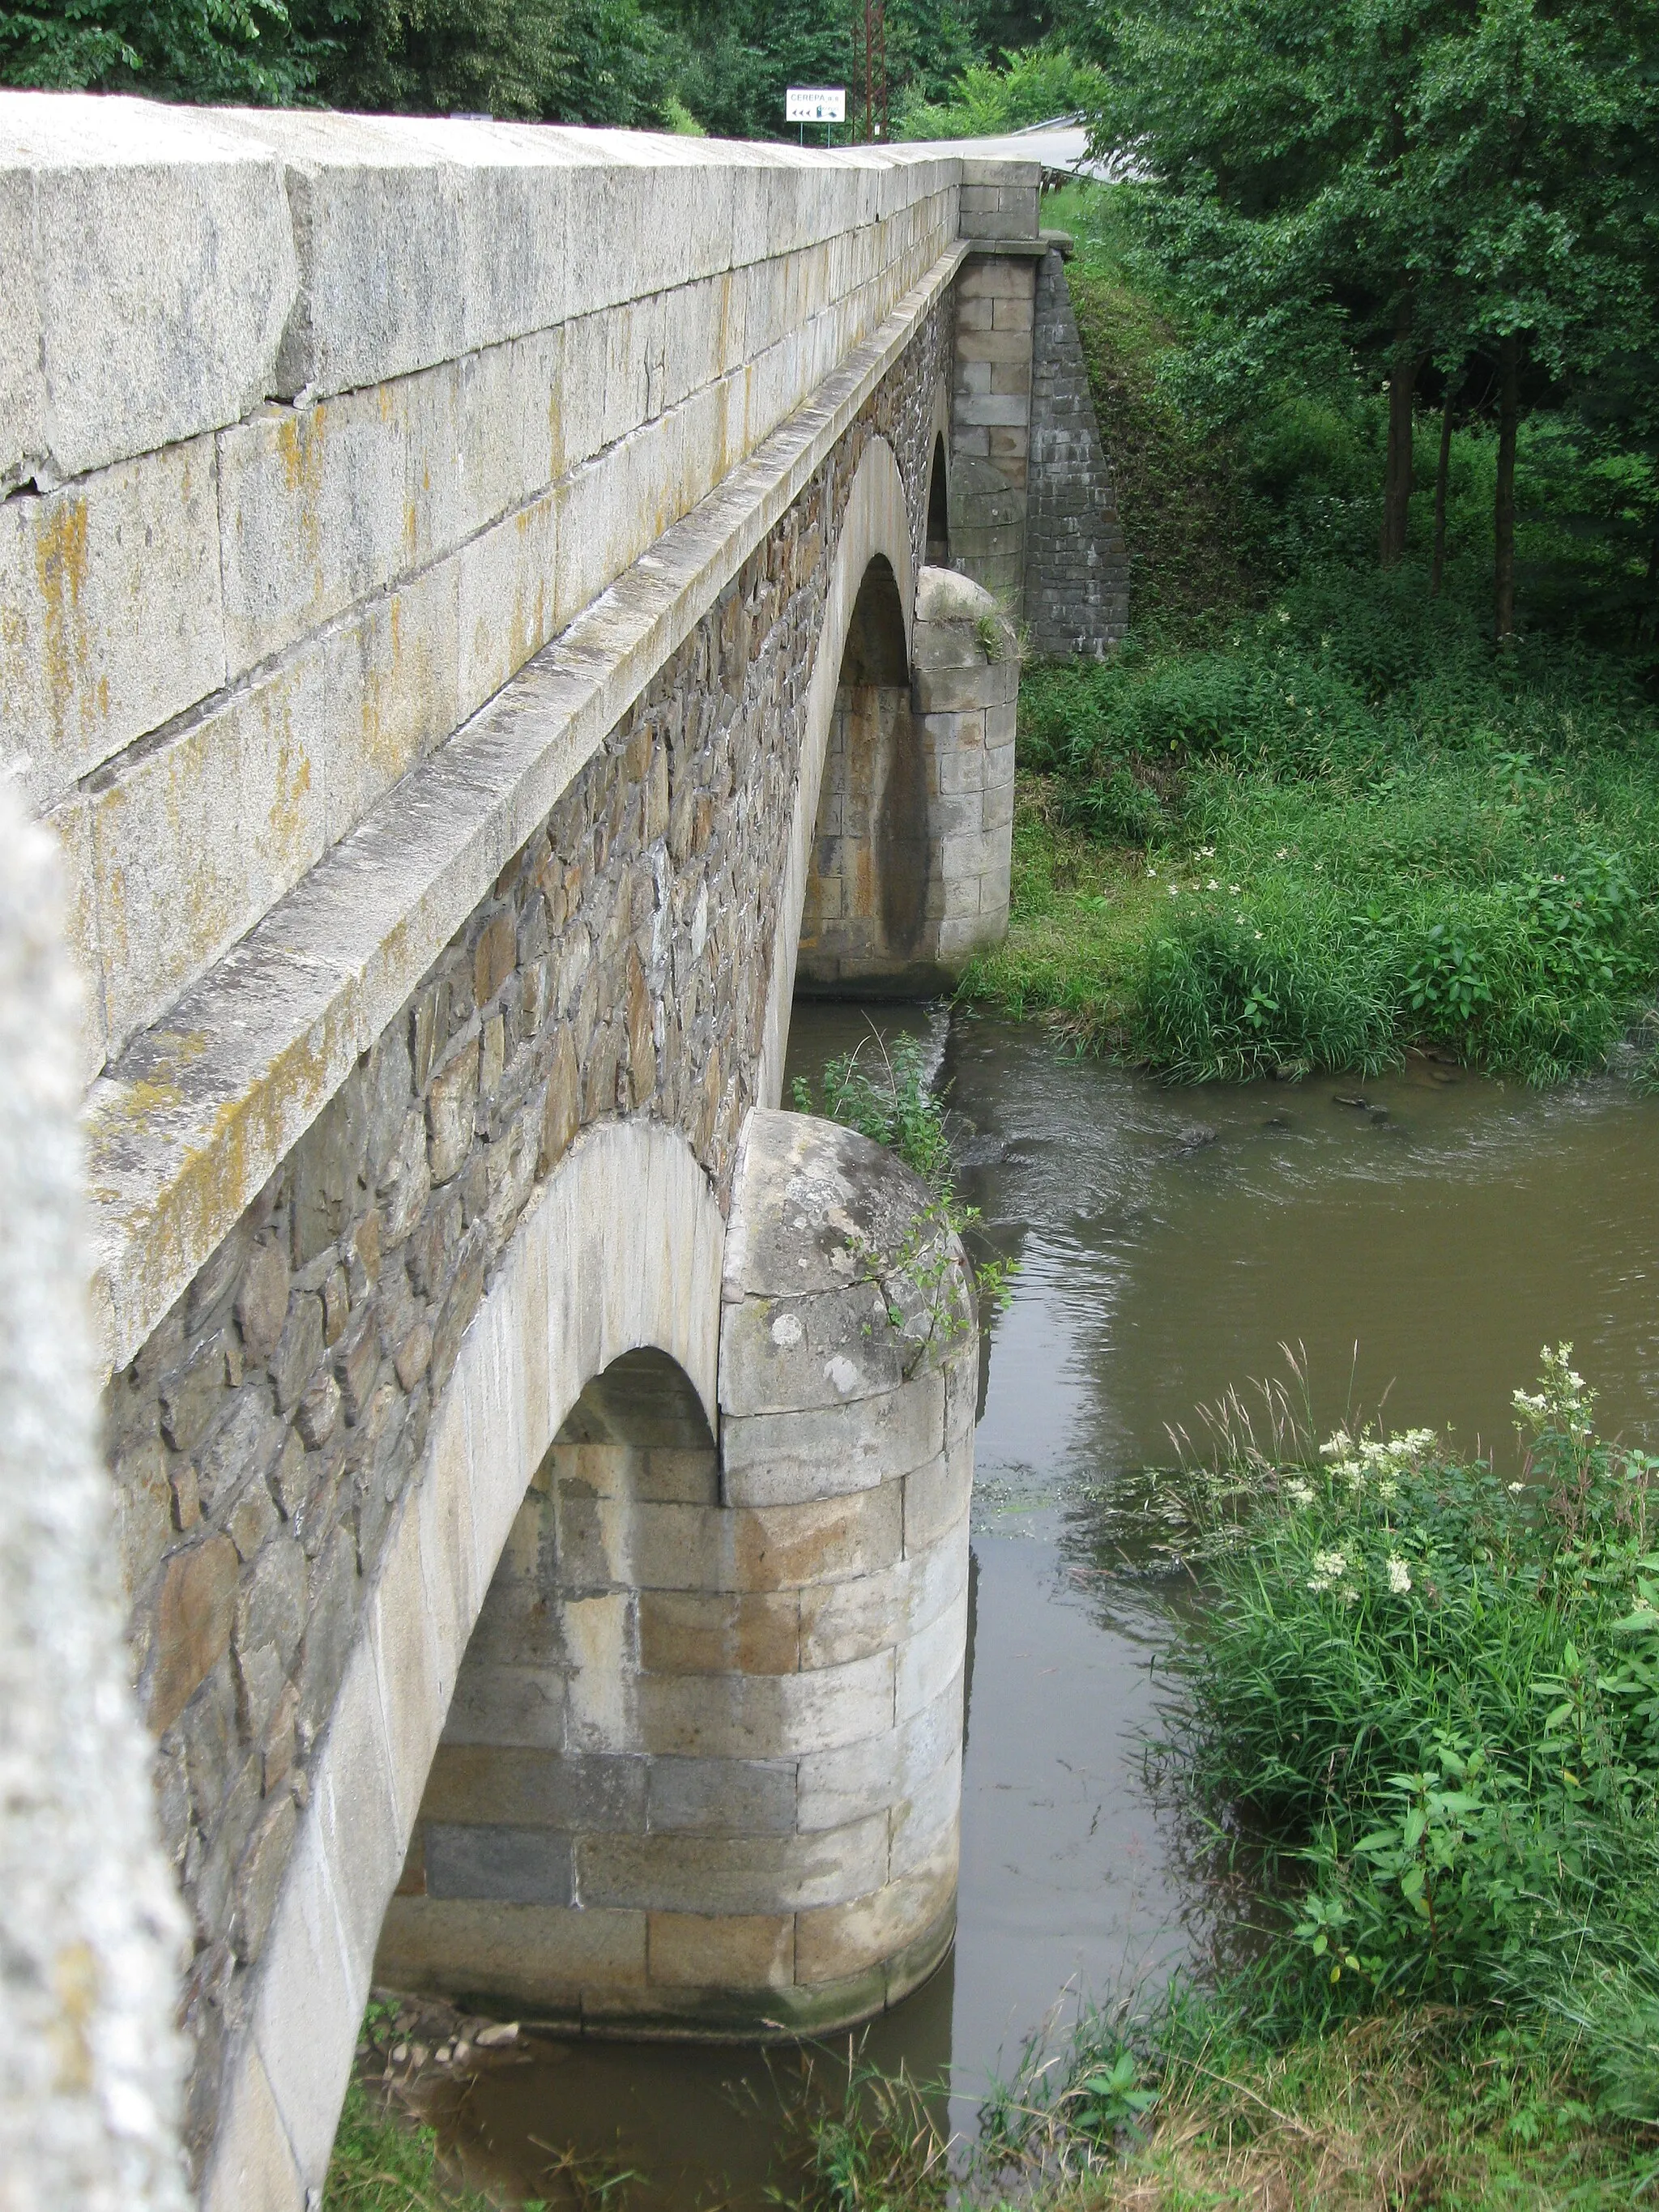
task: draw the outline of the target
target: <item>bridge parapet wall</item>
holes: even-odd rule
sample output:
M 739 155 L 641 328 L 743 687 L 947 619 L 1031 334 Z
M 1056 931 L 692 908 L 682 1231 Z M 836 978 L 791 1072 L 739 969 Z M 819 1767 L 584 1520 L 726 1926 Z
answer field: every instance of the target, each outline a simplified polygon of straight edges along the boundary
M 88 996 L 83 1071 L 95 1076 L 558 632 L 770 435 L 934 266 L 957 235 L 959 162 L 939 155 L 833 154 L 499 124 L 161 108 L 143 101 L 0 93 L 4 260 L 35 313 L 38 341 L 0 366 L 0 604 L 7 752 L 65 847 Z

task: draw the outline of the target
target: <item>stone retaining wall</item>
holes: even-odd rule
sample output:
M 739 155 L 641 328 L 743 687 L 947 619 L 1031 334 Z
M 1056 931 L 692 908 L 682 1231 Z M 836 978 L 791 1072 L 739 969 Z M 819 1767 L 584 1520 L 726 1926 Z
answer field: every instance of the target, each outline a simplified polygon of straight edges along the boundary
M 1025 523 L 1024 604 L 1032 651 L 1042 655 L 1103 657 L 1127 634 L 1128 608 L 1127 556 L 1110 472 L 1104 455 L 1060 247 L 1052 246 L 1037 268 L 1031 362 L 1030 479 Z

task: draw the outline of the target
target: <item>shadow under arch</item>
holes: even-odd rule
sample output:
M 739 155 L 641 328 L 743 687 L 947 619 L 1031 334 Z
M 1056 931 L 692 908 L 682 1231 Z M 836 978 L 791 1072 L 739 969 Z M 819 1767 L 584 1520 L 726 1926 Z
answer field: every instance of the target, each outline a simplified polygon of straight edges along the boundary
M 789 840 L 780 888 L 763 1036 L 758 1103 L 770 1107 L 779 1103 L 820 793 L 845 649 L 860 592 L 872 562 L 880 556 L 893 580 L 902 617 L 905 665 L 908 667 L 914 626 L 918 517 L 913 518 L 902 474 L 890 445 L 878 434 L 867 441 L 851 483 L 834 546 L 830 581 L 808 690 L 805 732 L 796 782 Z
M 648 2004 L 647 1921 L 655 1922 L 658 1949 L 673 1938 L 654 1905 L 662 1838 L 708 1830 L 711 1767 L 674 1741 L 661 1757 L 663 1682 L 687 1667 L 735 1672 L 746 1655 L 736 1612 L 702 1589 L 720 1498 L 715 1435 L 692 1380 L 670 1354 L 649 1345 L 621 1354 L 586 1382 L 529 1482 L 466 1648 L 398 1885 L 380 1935 L 375 1978 L 400 1989 L 441 1994 L 565 2029 L 604 2027 L 626 1990 Z
M 950 548 L 948 464 L 945 435 L 942 430 L 936 431 L 927 488 L 926 534 L 926 564 L 931 567 L 950 568 Z
M 713 1434 L 726 1223 L 688 1141 L 665 1124 L 643 1120 L 597 1123 L 577 1137 L 524 1216 L 466 1334 L 417 1471 L 404 1495 L 362 1611 L 328 1728 L 313 1756 L 311 1799 L 299 1826 L 243 2021 L 237 2024 L 222 2081 L 221 2114 L 200 2197 L 208 2212 L 287 2212 L 323 2184 L 384 1919 L 398 1882 L 465 1651 L 530 1483 L 592 1379 L 646 1346 L 671 1359 Z

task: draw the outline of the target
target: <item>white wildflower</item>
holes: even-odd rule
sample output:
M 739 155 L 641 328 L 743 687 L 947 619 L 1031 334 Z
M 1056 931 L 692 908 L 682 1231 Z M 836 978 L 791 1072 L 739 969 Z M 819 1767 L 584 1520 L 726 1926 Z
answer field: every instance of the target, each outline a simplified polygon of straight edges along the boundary
M 1346 1458 L 1352 1450 L 1352 1442 L 1345 1427 L 1339 1427 L 1328 1439 L 1320 1446 L 1320 1457 L 1332 1460 Z
M 1346 1571 L 1347 1562 L 1345 1554 L 1339 1551 L 1322 1551 L 1315 1553 L 1312 1562 L 1314 1572 L 1308 1579 L 1307 1587 L 1316 1594 L 1322 1594 L 1340 1582 Z
M 1526 1486 L 1522 1481 L 1515 1481 L 1509 1484 L 1507 1487 L 1510 1494 L 1518 1495 L 1522 1493 Z
M 1285 1483 L 1285 1493 L 1297 1506 L 1304 1508 L 1312 1504 L 1316 1494 L 1311 1485 L 1302 1480 L 1291 1480 Z
M 1392 1477 L 1386 1477 L 1379 1480 L 1376 1486 L 1376 1495 L 1385 1504 L 1391 1504 L 1398 1496 L 1398 1484 Z
M 1220 887 L 1218 878 L 1212 877 L 1208 879 L 1207 889 L 1212 891 L 1218 890 Z
M 1413 1586 L 1407 1562 L 1399 1554 L 1391 1554 L 1387 1561 L 1390 1591 L 1397 1595 L 1408 1593 Z

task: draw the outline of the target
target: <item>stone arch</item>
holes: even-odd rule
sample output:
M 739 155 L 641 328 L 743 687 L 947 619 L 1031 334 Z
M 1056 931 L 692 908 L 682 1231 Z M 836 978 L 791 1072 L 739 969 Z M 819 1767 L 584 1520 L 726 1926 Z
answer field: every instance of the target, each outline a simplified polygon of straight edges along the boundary
M 860 459 L 838 532 L 823 619 L 809 682 L 805 727 L 784 867 L 776 902 L 776 927 L 762 1035 L 759 1102 L 772 1107 L 779 1102 L 820 788 L 845 646 L 859 592 L 872 559 L 884 557 L 893 577 L 903 615 L 908 659 L 914 615 L 915 574 L 912 517 L 897 460 L 884 438 L 872 437 Z
M 714 1194 L 685 1139 L 665 1124 L 645 1121 L 598 1123 L 577 1138 L 528 1209 L 465 1336 L 421 1462 L 383 1549 L 327 1729 L 313 1758 L 311 1787 L 250 1997 L 225 2071 L 221 2117 L 201 2199 L 214 2212 L 293 2212 L 323 2180 L 386 1910 L 396 1887 L 463 1656 L 531 1478 L 590 1380 L 640 1347 L 653 1346 L 677 1364 L 710 1427 L 714 1427 L 724 1224 Z
M 797 990 L 836 996 L 847 991 L 908 993 L 933 981 L 926 939 L 932 862 L 927 769 L 913 711 L 904 626 L 890 565 L 878 553 L 861 578 L 843 649 L 819 793 L 797 971 Z
M 719 2026 L 740 2025 L 729 1994 L 687 1983 L 696 1951 L 677 1915 L 655 1910 L 665 1880 L 684 1871 L 649 1863 L 665 1840 L 686 1836 L 709 1856 L 757 1810 L 727 1788 L 726 1771 L 671 1735 L 672 1755 L 662 1757 L 665 1698 L 697 1688 L 688 1672 L 743 1671 L 771 1622 L 702 1588 L 721 1491 L 716 1437 L 691 1377 L 672 1355 L 649 1344 L 620 1354 L 587 1381 L 530 1480 L 465 1650 L 399 1883 L 380 1934 L 375 1979 L 398 1989 L 443 1994 L 572 2030 L 610 2020 L 630 1996 L 638 2015 L 717 2007 Z
M 927 565 L 945 568 L 950 566 L 950 547 L 947 450 L 942 432 L 936 435 L 929 476 L 927 507 Z
M 930 416 L 928 479 L 921 512 L 925 534 L 922 559 L 925 566 L 949 566 L 951 498 L 951 406 L 949 386 L 942 376 L 935 381 Z

